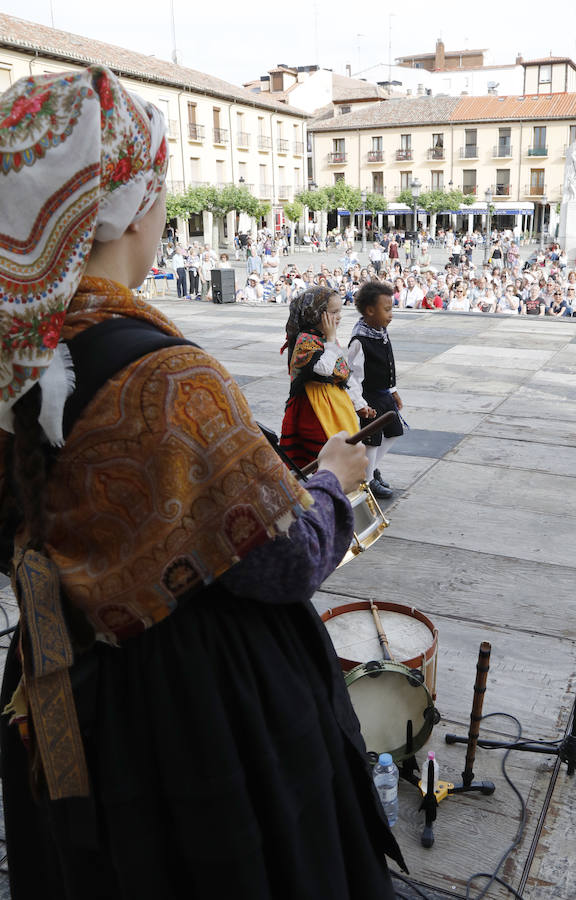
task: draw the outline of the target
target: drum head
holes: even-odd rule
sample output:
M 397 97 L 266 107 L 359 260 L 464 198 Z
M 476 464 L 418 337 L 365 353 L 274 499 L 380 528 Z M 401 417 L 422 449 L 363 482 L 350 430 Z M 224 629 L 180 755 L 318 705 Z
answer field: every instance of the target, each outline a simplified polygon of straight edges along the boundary
M 367 750 L 379 754 L 385 752 L 391 753 L 396 763 L 405 759 L 423 747 L 431 734 L 434 722 L 434 707 L 430 693 L 424 684 L 414 684 L 410 669 L 398 663 L 379 662 L 376 672 L 368 670 L 365 665 L 361 665 L 348 672 L 345 677 L 353 707 L 359 720 Z M 412 750 L 407 749 L 407 727 L 410 720 L 412 724 Z
M 365 609 L 345 611 L 343 615 L 336 615 L 324 621 L 335 649 L 339 657 L 361 663 L 381 658 L 382 654 L 374 621 L 369 605 L 367 603 Z M 429 648 L 433 641 L 433 635 L 426 624 L 413 616 L 381 608 L 378 615 L 388 639 L 391 654 L 394 659 L 400 661 L 410 660 L 419 656 Z

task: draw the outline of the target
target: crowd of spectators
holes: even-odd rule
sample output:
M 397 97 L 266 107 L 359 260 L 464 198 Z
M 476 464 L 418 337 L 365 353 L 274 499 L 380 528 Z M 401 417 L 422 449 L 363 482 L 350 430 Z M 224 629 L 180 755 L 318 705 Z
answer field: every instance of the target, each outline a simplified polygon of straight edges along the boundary
M 405 253 L 406 239 L 403 234 L 390 234 L 374 241 L 369 248 L 367 265 L 362 265 L 356 251 L 349 244 L 335 266 L 309 264 L 306 268 L 284 263 L 274 246 L 247 259 L 248 271 L 247 284 L 237 292 L 237 301 L 252 303 L 288 303 L 310 285 L 327 285 L 342 295 L 344 305 L 353 305 L 355 294 L 366 281 L 387 280 L 394 284 L 394 305 L 399 308 L 486 313 L 562 316 L 576 315 L 576 272 L 568 269 L 565 254 L 555 242 L 536 252 L 528 262 L 522 263 L 518 244 L 510 233 L 492 233 L 487 254 L 489 261 L 483 264 L 473 264 L 473 251 L 478 242 L 476 235 L 459 236 L 447 231 L 436 238 L 445 251 L 447 260 L 441 265 L 431 265 L 430 244 L 425 234 Z
M 368 248 L 366 265 L 361 264 L 352 232 L 345 231 L 338 246 L 339 256 L 335 265 L 320 264 L 296 265 L 286 260 L 289 235 L 282 233 L 274 237 L 268 229 L 261 229 L 254 240 L 249 236 L 237 242 L 236 261 L 246 265 L 246 280 L 236 293 L 236 301 L 247 303 L 289 303 L 311 285 L 326 285 L 338 292 L 346 305 L 353 305 L 356 292 L 369 280 L 387 280 L 394 284 L 394 306 L 405 309 L 532 315 L 563 317 L 576 315 L 576 272 L 568 268 L 565 253 L 556 242 L 535 251 L 526 263 L 521 261 L 519 243 L 511 231 L 492 231 L 486 250 L 487 263 L 473 263 L 474 250 L 487 240 L 482 234 L 458 235 L 450 230 L 438 232 L 434 239 L 423 231 L 414 242 L 402 231 L 376 235 Z M 167 264 L 175 273 L 178 298 L 211 300 L 211 271 L 216 268 L 232 268 L 228 253 L 217 254 L 209 245 L 194 241 L 187 247 L 177 244 L 168 247 Z M 445 259 L 432 266 L 431 251 L 434 247 L 436 260 L 441 247 Z

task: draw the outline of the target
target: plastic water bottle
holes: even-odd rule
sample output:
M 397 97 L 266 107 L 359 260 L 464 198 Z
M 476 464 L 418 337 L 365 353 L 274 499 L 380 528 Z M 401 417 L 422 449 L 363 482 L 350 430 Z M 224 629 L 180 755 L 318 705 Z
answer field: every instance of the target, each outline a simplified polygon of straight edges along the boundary
M 435 757 L 435 751 L 428 751 L 427 758 L 422 771 L 421 785 L 421 789 L 424 794 L 427 792 L 428 784 L 429 763 L 432 761 L 434 774 L 434 790 L 436 790 L 438 785 L 439 771 L 438 763 Z
M 379 760 L 374 768 L 373 773 L 374 783 L 378 792 L 382 805 L 390 826 L 394 826 L 398 818 L 398 789 L 399 773 L 398 769 L 389 753 L 383 753 L 379 755 Z

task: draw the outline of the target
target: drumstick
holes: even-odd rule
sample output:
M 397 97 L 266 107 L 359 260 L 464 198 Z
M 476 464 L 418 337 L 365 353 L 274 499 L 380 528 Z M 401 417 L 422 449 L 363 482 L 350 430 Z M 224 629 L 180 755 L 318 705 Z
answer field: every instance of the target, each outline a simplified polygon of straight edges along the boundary
M 381 648 L 383 656 L 385 660 L 392 660 L 392 656 L 390 650 L 386 634 L 383 628 L 379 615 L 378 608 L 372 599 L 369 599 L 370 606 L 378 634 L 378 638 Z
M 355 445 L 382 428 L 397 414 L 393 410 L 385 413 L 381 416 L 375 419 L 366 426 L 350 437 L 345 440 L 347 444 Z M 315 460 L 310 463 L 301 469 L 301 474 L 306 476 L 314 473 L 318 466 L 318 460 Z

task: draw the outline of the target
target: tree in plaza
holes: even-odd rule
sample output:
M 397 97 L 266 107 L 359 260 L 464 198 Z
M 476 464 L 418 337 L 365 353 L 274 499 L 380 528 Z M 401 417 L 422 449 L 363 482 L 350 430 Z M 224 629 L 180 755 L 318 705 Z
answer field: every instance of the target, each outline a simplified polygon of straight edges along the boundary
M 328 204 L 325 187 L 318 190 L 306 190 L 299 193 L 295 196 L 295 201 L 301 204 L 309 210 L 313 212 L 321 212 L 327 210 Z M 304 221 L 304 234 L 307 230 L 307 223 Z
M 341 180 L 330 186 L 323 189 L 325 191 L 327 200 L 327 208 L 330 210 L 345 209 L 349 211 L 352 216 L 362 208 L 362 200 L 360 188 L 355 188 Z
M 183 195 L 168 193 L 166 197 L 166 219 L 168 223 L 173 219 L 184 218 L 188 217 L 188 211 L 185 199 Z
M 174 218 L 183 218 L 188 219 L 192 215 L 210 211 L 216 218 L 222 218 L 234 210 L 239 213 L 243 212 L 256 219 L 267 214 L 270 210 L 270 204 L 261 202 L 244 186 L 227 185 L 221 188 L 211 185 L 198 185 L 187 189 L 183 194 L 168 194 L 167 199 L 167 220 Z
M 452 190 L 447 192 L 442 190 L 435 190 L 420 194 L 418 198 L 418 208 L 422 209 L 431 216 L 430 230 L 432 237 L 435 237 L 436 227 L 436 218 L 438 213 L 447 212 L 451 212 L 460 209 L 463 205 L 470 206 L 474 201 L 474 195 L 466 195 L 458 190 Z M 406 188 L 397 196 L 397 201 L 404 203 L 412 208 L 414 204 L 414 198 L 410 189 Z
M 303 214 L 304 210 L 304 205 L 298 200 L 293 201 L 295 202 L 285 204 L 284 209 L 284 214 L 286 218 L 291 224 L 291 253 L 294 254 L 294 246 L 295 230 L 296 224 Z
M 387 208 L 387 202 L 381 194 L 369 192 L 367 196 L 365 207 L 371 214 L 373 224 L 377 214 L 385 212 Z

